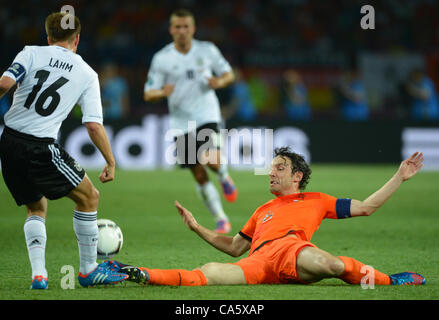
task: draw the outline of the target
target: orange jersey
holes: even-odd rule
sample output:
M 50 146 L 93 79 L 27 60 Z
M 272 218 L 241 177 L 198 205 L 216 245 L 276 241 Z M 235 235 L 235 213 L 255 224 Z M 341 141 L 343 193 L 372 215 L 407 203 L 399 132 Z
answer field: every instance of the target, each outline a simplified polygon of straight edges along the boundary
M 313 234 L 319 227 L 323 219 L 327 218 L 334 219 L 350 217 L 350 199 L 339 199 L 323 193 L 313 192 L 305 192 L 279 197 L 269 201 L 257 209 L 239 233 L 243 237 L 251 241 L 250 255 L 267 242 L 284 237 L 289 233 L 293 233 L 301 239 L 309 242 Z

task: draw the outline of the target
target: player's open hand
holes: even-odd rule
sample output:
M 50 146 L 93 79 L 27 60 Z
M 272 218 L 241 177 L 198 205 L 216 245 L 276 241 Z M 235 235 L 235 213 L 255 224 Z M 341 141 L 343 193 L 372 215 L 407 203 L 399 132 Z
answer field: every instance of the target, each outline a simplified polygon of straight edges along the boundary
M 115 167 L 113 166 L 106 165 L 102 171 L 99 177 L 99 178 L 102 183 L 104 183 L 115 180 L 114 179 L 115 171 Z
M 189 229 L 193 231 L 198 224 L 197 222 L 190 211 L 185 208 L 177 201 L 174 202 L 174 203 L 178 211 L 182 218 L 184 223 Z
M 405 181 L 409 179 L 413 176 L 422 168 L 424 164 L 423 165 L 424 158 L 423 153 L 416 152 L 413 154 L 407 159 L 403 161 L 402 162 L 398 171 L 399 176 L 401 177 L 403 181 Z

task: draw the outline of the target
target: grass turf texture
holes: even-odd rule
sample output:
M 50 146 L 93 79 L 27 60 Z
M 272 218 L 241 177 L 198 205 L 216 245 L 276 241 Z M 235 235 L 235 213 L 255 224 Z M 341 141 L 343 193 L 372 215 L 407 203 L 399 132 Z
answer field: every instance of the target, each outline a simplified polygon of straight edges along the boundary
M 88 289 L 80 287 L 76 277 L 79 267 L 78 251 L 72 224 L 73 204 L 68 198 L 49 202 L 48 217 L 46 223 L 47 231 L 46 264 L 49 274 L 49 290 L 30 290 L 31 272 L 24 240 L 23 225 L 25 218 L 25 209 L 16 206 L 1 178 L 0 185 L 0 232 L 1 236 L 0 253 L 1 258 L 0 299 L 86 299 L 211 300 L 215 299 L 240 300 L 349 299 L 425 299 L 439 299 L 439 254 L 437 197 L 439 193 L 439 172 L 422 172 L 404 184 L 388 202 L 372 216 L 341 220 L 324 220 L 312 240 L 318 247 L 335 255 L 351 256 L 384 272 L 390 274 L 409 270 L 423 274 L 427 280 L 426 286 L 380 286 L 367 290 L 355 285 L 349 285 L 337 279 L 327 279 L 311 285 L 277 285 L 190 287 L 178 287 L 140 286 L 134 283 Z M 98 218 L 113 219 L 121 228 L 124 235 L 123 249 L 115 259 L 127 263 L 154 268 L 172 268 L 193 269 L 211 261 L 222 262 L 233 262 L 239 260 L 221 253 L 203 241 L 194 233 L 187 230 L 173 205 L 176 199 L 193 212 L 198 222 L 210 228 L 214 227 L 213 220 L 196 195 L 194 181 L 187 170 L 137 172 L 118 170 L 114 182 L 102 185 L 98 180 L 98 172 L 87 171 L 101 194 Z M 327 193 L 337 197 L 348 197 L 362 200 L 383 185 L 393 174 L 397 167 L 390 165 L 320 165 L 314 164 L 311 181 L 306 190 Z M 231 218 L 233 235 L 237 233 L 257 207 L 273 197 L 268 190 L 268 176 L 255 176 L 252 172 L 231 172 L 239 191 L 239 197 L 235 204 L 224 203 L 225 210 Z M 75 290 L 65 290 L 61 288 L 61 268 L 65 265 L 73 265 L 75 272 Z

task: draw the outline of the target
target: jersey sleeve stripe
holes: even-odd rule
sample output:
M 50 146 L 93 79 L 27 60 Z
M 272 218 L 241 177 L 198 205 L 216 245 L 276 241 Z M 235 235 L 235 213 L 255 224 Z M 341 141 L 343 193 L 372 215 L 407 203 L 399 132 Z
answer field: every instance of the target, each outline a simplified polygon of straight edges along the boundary
M 252 238 L 248 236 L 241 231 L 239 231 L 239 234 L 245 239 L 251 242 L 252 240 Z

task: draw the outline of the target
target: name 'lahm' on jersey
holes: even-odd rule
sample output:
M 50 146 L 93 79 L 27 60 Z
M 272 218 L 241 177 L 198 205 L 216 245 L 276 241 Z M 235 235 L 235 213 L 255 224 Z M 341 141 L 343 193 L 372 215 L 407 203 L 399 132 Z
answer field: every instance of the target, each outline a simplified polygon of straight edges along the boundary
M 9 69 L 2 74 L 13 79 L 18 83 L 15 91 L 11 108 L 4 116 L 5 125 L 15 130 L 41 138 L 51 138 L 56 139 L 61 125 L 76 104 L 80 105 L 82 112 L 82 122 L 92 122 L 103 123 L 102 108 L 98 75 L 79 55 L 61 46 L 54 45 L 50 46 L 25 46 L 23 50 L 18 53 Z

